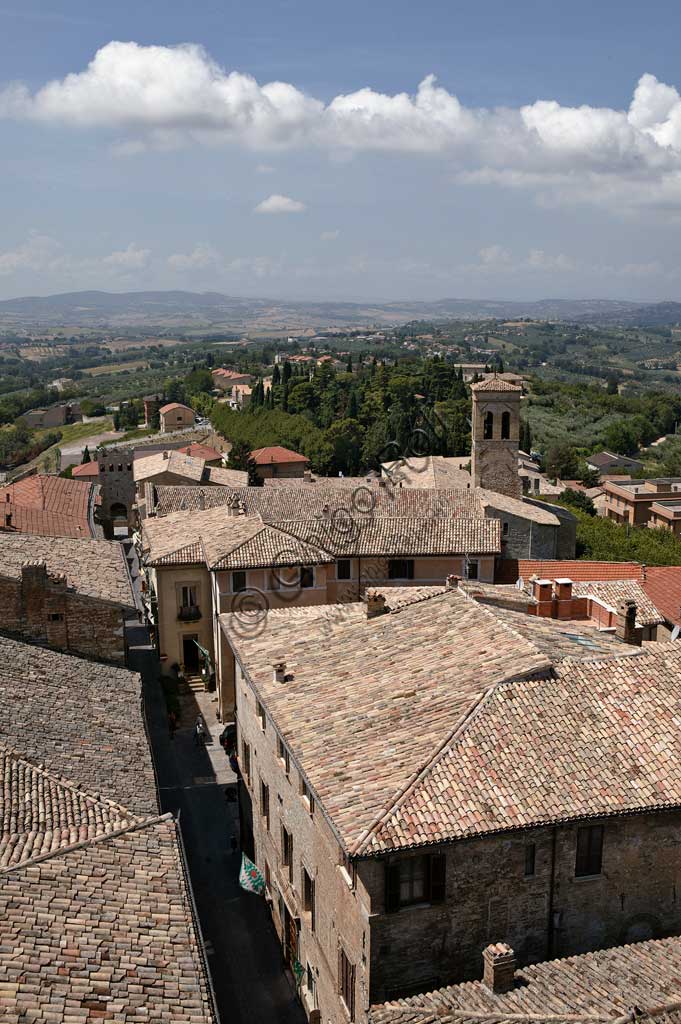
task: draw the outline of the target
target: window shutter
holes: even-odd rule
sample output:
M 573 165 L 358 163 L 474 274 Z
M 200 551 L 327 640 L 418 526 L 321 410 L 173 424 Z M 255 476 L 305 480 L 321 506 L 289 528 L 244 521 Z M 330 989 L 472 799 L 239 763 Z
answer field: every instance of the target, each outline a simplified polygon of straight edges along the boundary
M 434 855 L 430 857 L 430 903 L 441 903 L 445 902 L 446 892 L 446 857 L 443 853 L 442 855 Z
M 385 883 L 385 909 L 387 913 L 396 912 L 400 906 L 400 872 L 399 863 L 390 864 L 386 862 Z

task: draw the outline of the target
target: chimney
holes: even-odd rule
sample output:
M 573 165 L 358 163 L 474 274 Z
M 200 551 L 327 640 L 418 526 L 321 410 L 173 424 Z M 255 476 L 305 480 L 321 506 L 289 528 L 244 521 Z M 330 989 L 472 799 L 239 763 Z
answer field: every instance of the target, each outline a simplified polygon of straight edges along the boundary
M 532 594 L 537 606 L 536 615 L 543 617 L 552 617 L 553 603 L 553 586 L 551 580 L 535 578 L 532 581 Z
M 504 942 L 488 945 L 483 951 L 483 985 L 493 993 L 500 994 L 511 991 L 514 985 L 514 977 L 516 966 L 516 957 L 513 949 Z
M 367 612 L 367 618 L 370 619 L 385 613 L 388 611 L 384 594 L 374 590 L 366 590 Z
M 616 621 L 616 636 L 625 643 L 637 646 L 642 646 L 642 628 L 636 626 L 637 605 L 633 599 L 627 599 L 620 602 L 618 606 Z
M 164 460 L 168 460 L 169 458 L 170 452 L 167 450 L 166 449 L 163 453 L 163 458 Z
M 456 575 L 451 574 L 446 577 L 446 590 L 454 590 L 458 588 L 460 577 Z
M 573 581 L 568 578 L 559 578 L 555 579 L 556 617 L 559 619 L 567 619 L 572 617 L 573 611 L 572 590 L 573 592 Z
M 305 469 L 303 475 L 304 480 L 307 482 L 311 482 L 312 480 L 312 473 L 310 469 Z
M 282 684 L 286 682 L 286 664 L 285 660 L 278 660 L 273 663 L 273 681 Z
M 198 506 L 199 510 L 205 510 L 206 505 L 205 502 L 205 494 L 201 491 L 198 496 Z

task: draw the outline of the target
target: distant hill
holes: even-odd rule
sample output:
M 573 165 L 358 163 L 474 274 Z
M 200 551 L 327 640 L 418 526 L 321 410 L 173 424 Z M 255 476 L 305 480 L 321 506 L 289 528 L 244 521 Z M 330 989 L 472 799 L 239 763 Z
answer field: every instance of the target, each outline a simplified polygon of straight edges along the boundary
M 264 298 L 235 297 L 216 292 L 152 291 L 113 293 L 102 291 L 82 291 L 42 297 L 32 296 L 0 301 L 0 326 L 39 325 L 54 327 L 65 325 L 99 327 L 133 326 L 216 327 L 241 331 L 251 329 L 295 329 L 300 326 L 326 327 L 396 324 L 411 320 L 482 319 L 515 319 L 523 317 L 590 323 L 651 326 L 681 323 L 681 303 L 665 302 L 647 305 L 615 300 L 548 300 L 535 301 L 448 299 L 426 302 L 356 303 L 346 302 L 289 302 Z

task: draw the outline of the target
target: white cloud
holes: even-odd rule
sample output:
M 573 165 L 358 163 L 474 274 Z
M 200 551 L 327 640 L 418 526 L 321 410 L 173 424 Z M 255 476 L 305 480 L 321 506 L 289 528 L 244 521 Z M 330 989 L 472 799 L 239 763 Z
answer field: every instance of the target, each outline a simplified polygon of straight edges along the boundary
M 256 166 L 255 170 L 257 174 L 265 175 L 269 174 L 274 173 L 275 169 L 274 167 L 268 164 L 260 163 Z
M 201 270 L 211 266 L 216 266 L 223 260 L 220 254 L 212 245 L 205 243 L 198 243 L 190 253 L 177 253 L 169 256 L 167 262 L 173 269 L 180 270 Z
M 323 241 L 334 241 L 338 239 L 340 235 L 340 230 L 329 230 L 321 233 L 319 238 Z
M 279 194 L 273 194 L 261 202 L 254 208 L 254 212 L 258 214 L 283 214 L 300 213 L 305 211 L 306 207 L 304 203 L 286 196 Z
M 111 42 L 101 48 L 85 69 L 49 83 L 34 92 L 19 82 L 0 90 L 0 117 L 64 123 L 81 128 L 104 128 L 116 132 L 115 152 L 132 155 L 141 147 L 171 148 L 183 144 L 235 143 L 256 150 L 317 147 L 334 159 L 357 150 L 442 154 L 456 180 L 471 184 L 491 184 L 539 190 L 545 203 L 606 201 L 616 208 L 642 205 L 681 206 L 681 97 L 677 89 L 646 73 L 639 79 L 628 110 L 590 106 L 568 107 L 548 98 L 517 108 L 468 108 L 428 74 L 413 93 L 384 94 L 367 87 L 337 96 L 326 104 L 286 82 L 259 83 L 250 75 L 221 68 L 200 45 L 145 46 L 130 42 Z M 257 173 L 270 173 L 270 164 L 258 164 Z
M 48 236 L 33 232 L 29 236 L 27 241 L 14 248 L 0 253 L 0 275 L 7 276 L 23 271 L 40 271 L 47 270 L 62 259 L 62 247 L 59 242 Z
M 149 265 L 151 254 L 151 250 L 138 248 L 134 243 L 130 243 L 125 250 L 113 252 L 102 260 L 103 264 L 123 273 L 128 273 L 132 271 L 144 269 Z

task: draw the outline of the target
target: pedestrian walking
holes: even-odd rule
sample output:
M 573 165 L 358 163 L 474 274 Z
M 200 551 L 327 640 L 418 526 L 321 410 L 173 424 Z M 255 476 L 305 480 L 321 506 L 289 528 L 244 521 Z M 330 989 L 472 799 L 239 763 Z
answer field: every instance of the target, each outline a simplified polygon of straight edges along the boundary
M 195 729 L 195 742 L 196 746 L 201 746 L 205 744 L 205 727 L 201 718 L 199 717 L 196 724 Z

